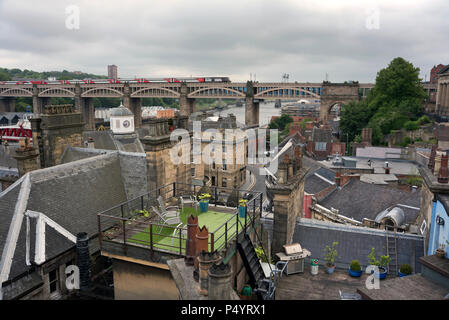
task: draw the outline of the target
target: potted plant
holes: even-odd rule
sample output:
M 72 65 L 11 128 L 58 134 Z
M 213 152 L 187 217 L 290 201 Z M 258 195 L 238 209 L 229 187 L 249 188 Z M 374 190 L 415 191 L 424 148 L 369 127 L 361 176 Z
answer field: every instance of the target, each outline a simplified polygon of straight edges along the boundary
M 368 256 L 369 264 L 372 265 L 377 266 L 379 269 L 379 273 L 375 272 L 374 271 L 375 276 L 379 278 L 380 279 L 385 279 L 387 274 L 386 267 L 391 260 L 391 259 L 388 255 L 384 255 L 380 257 L 380 261 L 375 258 L 375 248 L 373 248 Z
M 435 253 L 437 257 L 444 258 L 445 256 L 445 245 L 443 244 L 439 244 L 439 246 Z
M 244 218 L 246 214 L 246 203 L 249 201 L 245 199 L 240 199 L 239 202 L 239 208 L 238 206 L 239 214 L 240 218 Z
M 338 255 L 337 251 L 335 248 L 338 244 L 338 242 L 336 241 L 332 243 L 332 246 L 328 246 L 328 244 L 325 249 L 326 251 L 326 253 L 324 259 L 327 263 L 326 262 L 327 272 L 328 274 L 332 274 L 334 272 L 335 268 L 335 259 Z
M 399 277 L 403 277 L 411 274 L 413 270 L 411 266 L 408 264 L 402 264 L 398 273 Z
M 362 274 L 362 268 L 360 262 L 357 260 L 352 260 L 350 264 L 349 273 L 352 277 L 360 277 Z
M 211 195 L 207 193 L 203 193 L 198 196 L 198 197 L 200 205 L 200 211 L 203 212 L 203 213 L 208 211 L 209 200 L 211 196 Z

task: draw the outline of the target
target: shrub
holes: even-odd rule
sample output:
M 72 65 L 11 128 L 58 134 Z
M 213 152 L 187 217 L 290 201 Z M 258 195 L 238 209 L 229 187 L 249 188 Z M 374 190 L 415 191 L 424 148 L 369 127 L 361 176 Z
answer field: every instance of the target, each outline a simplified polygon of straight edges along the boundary
M 417 120 L 417 124 L 420 125 L 426 124 L 431 122 L 430 118 L 426 115 L 424 115 Z
M 408 131 L 417 130 L 419 127 L 417 122 L 415 121 L 407 121 L 406 123 L 405 121 L 404 128 Z
M 368 261 L 370 265 L 372 265 L 385 268 L 387 265 L 391 260 L 391 259 L 388 255 L 380 256 L 380 260 L 377 260 L 375 257 L 375 248 L 372 248 L 370 253 L 368 256 Z
M 361 266 L 359 261 L 357 260 L 352 260 L 350 264 L 351 271 L 352 270 L 357 272 L 361 270 Z
M 413 270 L 411 266 L 408 264 L 402 264 L 400 267 L 400 272 L 404 274 L 411 274 Z
M 327 245 L 325 249 L 326 250 L 326 254 L 324 260 L 328 262 L 326 263 L 330 266 L 333 266 L 334 264 L 335 259 L 338 255 L 337 251 L 335 248 L 338 244 L 338 242 L 334 241 L 336 242 L 333 242 L 331 247 Z

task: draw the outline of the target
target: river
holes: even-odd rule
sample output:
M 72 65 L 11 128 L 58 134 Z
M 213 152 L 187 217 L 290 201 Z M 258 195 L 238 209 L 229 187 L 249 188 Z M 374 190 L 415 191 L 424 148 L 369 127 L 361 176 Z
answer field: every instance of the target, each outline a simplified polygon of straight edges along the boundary
M 259 126 L 267 125 L 269 123 L 272 116 L 279 116 L 281 113 L 281 108 L 274 108 L 275 102 L 273 101 L 268 101 L 265 103 L 260 103 L 259 108 Z M 236 116 L 237 122 L 244 124 L 245 122 L 245 107 L 244 105 L 241 107 L 231 107 L 221 111 L 214 111 L 214 115 L 226 116 L 229 114 L 233 114 Z

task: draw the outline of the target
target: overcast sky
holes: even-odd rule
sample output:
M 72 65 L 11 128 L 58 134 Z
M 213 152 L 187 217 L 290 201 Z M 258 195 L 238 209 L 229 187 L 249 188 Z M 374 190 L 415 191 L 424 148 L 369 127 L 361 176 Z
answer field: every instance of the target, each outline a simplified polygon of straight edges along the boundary
M 203 0 L 88 0 L 84 1 L 70 0 L 0 0 L 0 66 L 41 71 L 60 70 L 79 71 L 107 75 L 107 64 L 117 64 L 120 77 L 211 76 L 228 76 L 234 81 L 245 81 L 255 74 L 258 81 L 281 81 L 282 74 L 288 73 L 291 81 L 321 82 L 327 75 L 330 81 L 358 80 L 362 82 L 374 82 L 377 72 L 397 56 L 405 58 L 421 69 L 421 77 L 429 79 L 430 70 L 436 63 L 449 64 L 449 0 L 356 0 L 308 0 Z M 79 8 L 79 21 L 75 18 Z

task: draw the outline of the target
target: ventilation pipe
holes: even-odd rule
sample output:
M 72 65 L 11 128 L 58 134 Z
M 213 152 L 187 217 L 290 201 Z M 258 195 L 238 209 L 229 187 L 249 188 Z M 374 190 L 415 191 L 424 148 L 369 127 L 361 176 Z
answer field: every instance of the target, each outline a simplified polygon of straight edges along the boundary
M 88 243 L 89 238 L 87 232 L 82 232 L 77 234 L 76 246 L 77 258 L 77 264 L 79 269 L 80 279 L 80 291 L 87 291 L 90 287 L 91 281 L 90 258 Z

